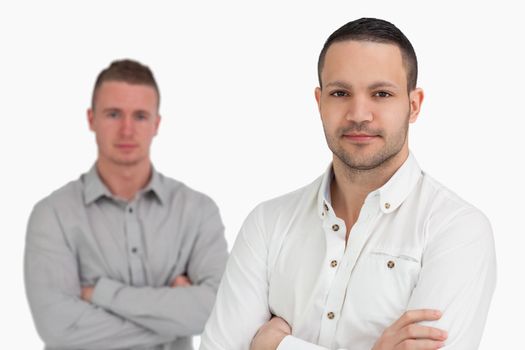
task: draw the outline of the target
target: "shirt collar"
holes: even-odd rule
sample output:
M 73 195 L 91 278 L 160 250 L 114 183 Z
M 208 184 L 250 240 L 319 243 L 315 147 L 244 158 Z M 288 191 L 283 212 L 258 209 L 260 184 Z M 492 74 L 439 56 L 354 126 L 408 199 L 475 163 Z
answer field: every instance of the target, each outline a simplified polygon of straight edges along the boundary
M 333 212 L 331 205 L 331 198 L 330 185 L 334 176 L 333 173 L 332 162 L 326 170 L 322 178 L 321 185 L 319 189 L 318 196 L 318 201 L 317 206 L 320 217 L 323 218 L 331 211 Z
M 161 173 L 157 172 L 155 168 L 152 165 L 152 174 L 151 179 L 148 185 L 144 188 L 143 192 L 145 193 L 150 192 L 154 194 L 160 202 L 160 204 L 164 204 L 167 200 L 166 196 L 168 192 L 165 186 L 164 181 L 164 177 Z
M 111 193 L 103 183 L 99 176 L 96 168 L 96 164 L 94 164 L 87 173 L 83 175 L 84 183 L 84 202 L 87 206 L 101 197 L 111 197 Z
M 87 206 L 102 197 L 114 198 L 114 197 L 102 181 L 96 168 L 96 164 L 94 164 L 88 172 L 83 175 L 84 179 L 84 202 Z M 164 190 L 163 182 L 163 176 L 152 167 L 152 175 L 149 183 L 143 190 L 139 191 L 139 194 L 152 192 L 163 205 L 166 201 L 166 195 L 167 191 Z
M 396 210 L 408 196 L 421 177 L 422 173 L 421 169 L 412 153 L 410 151 L 408 158 L 403 164 L 385 184 L 380 188 L 370 193 L 368 197 L 374 196 L 379 194 L 379 200 L 380 210 L 387 214 Z M 323 218 L 331 211 L 333 214 L 333 209 L 331 205 L 330 185 L 334 177 L 332 164 L 330 164 L 324 174 L 318 194 L 318 201 L 317 206 L 320 217 Z
M 377 190 L 380 195 L 380 202 L 381 210 L 385 213 L 390 213 L 396 210 L 401 205 L 411 192 L 412 190 L 419 181 L 422 175 L 422 171 L 412 153 L 410 153 L 407 159 L 403 164 L 389 180 L 387 183 Z

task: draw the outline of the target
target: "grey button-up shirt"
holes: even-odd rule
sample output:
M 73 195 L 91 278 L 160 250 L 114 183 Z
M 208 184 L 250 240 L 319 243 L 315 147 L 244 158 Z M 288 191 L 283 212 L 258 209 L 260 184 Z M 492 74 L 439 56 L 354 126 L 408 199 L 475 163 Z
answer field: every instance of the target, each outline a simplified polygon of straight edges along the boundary
M 44 341 L 47 349 L 192 349 L 191 336 L 201 332 L 212 308 L 216 292 L 227 258 L 227 246 L 218 209 L 210 198 L 153 170 L 151 182 L 129 202 L 113 196 L 102 182 L 94 166 L 88 173 L 82 175 L 79 180 L 69 183 L 35 205 L 29 220 L 25 256 L 25 278 L 27 295 L 37 330 Z M 171 288 L 170 283 L 179 274 L 187 274 L 193 286 Z M 91 304 L 83 301 L 80 297 L 81 286 L 95 286 Z

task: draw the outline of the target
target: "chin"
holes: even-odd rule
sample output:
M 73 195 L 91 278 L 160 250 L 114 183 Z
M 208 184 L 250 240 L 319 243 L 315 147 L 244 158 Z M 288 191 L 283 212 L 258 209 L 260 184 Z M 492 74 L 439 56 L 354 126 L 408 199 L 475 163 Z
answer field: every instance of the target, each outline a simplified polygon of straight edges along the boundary
M 113 158 L 113 161 L 112 161 L 115 165 L 124 166 L 134 166 L 140 163 L 142 159 L 124 157 L 120 157 L 118 158 Z

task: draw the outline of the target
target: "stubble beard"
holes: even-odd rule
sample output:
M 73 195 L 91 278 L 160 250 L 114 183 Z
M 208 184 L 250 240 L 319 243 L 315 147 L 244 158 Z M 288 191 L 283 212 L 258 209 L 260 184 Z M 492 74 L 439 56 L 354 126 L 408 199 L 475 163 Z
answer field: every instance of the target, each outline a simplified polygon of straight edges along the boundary
M 406 141 L 408 130 L 408 121 L 409 115 L 407 115 L 406 121 L 401 129 L 394 134 L 388 135 L 385 139 L 385 134 L 383 130 L 375 129 L 369 129 L 368 122 L 358 123 L 354 123 L 347 127 L 338 129 L 335 135 L 329 135 L 325 129 L 325 136 L 329 147 L 332 152 L 345 166 L 350 172 L 365 172 L 380 168 L 384 166 L 397 155 L 401 152 Z M 343 139 L 343 135 L 351 132 L 361 132 L 381 137 L 385 143 L 379 150 L 371 154 L 367 153 L 362 154 L 358 151 L 353 154 L 347 151 L 342 145 Z M 368 145 L 355 146 L 361 148 L 371 147 Z

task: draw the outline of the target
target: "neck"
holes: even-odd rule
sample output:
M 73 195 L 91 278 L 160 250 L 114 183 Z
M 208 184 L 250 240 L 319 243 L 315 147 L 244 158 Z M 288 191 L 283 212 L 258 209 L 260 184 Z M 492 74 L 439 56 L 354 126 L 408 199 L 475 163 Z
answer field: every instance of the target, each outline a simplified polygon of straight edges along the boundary
M 347 227 L 347 239 L 351 228 L 357 220 L 364 201 L 369 193 L 383 186 L 393 175 L 398 170 L 408 157 L 408 150 L 401 152 L 395 156 L 375 168 L 367 170 L 360 170 L 349 167 L 334 155 L 333 163 L 334 179 L 331 184 L 331 192 L 332 204 L 337 216 L 343 219 Z
M 96 166 L 99 175 L 103 182 L 114 196 L 127 200 L 131 200 L 134 198 L 138 191 L 145 187 L 151 178 L 152 171 L 152 167 L 149 161 L 138 164 L 130 165 L 121 165 L 105 161 L 99 157 L 97 161 Z

